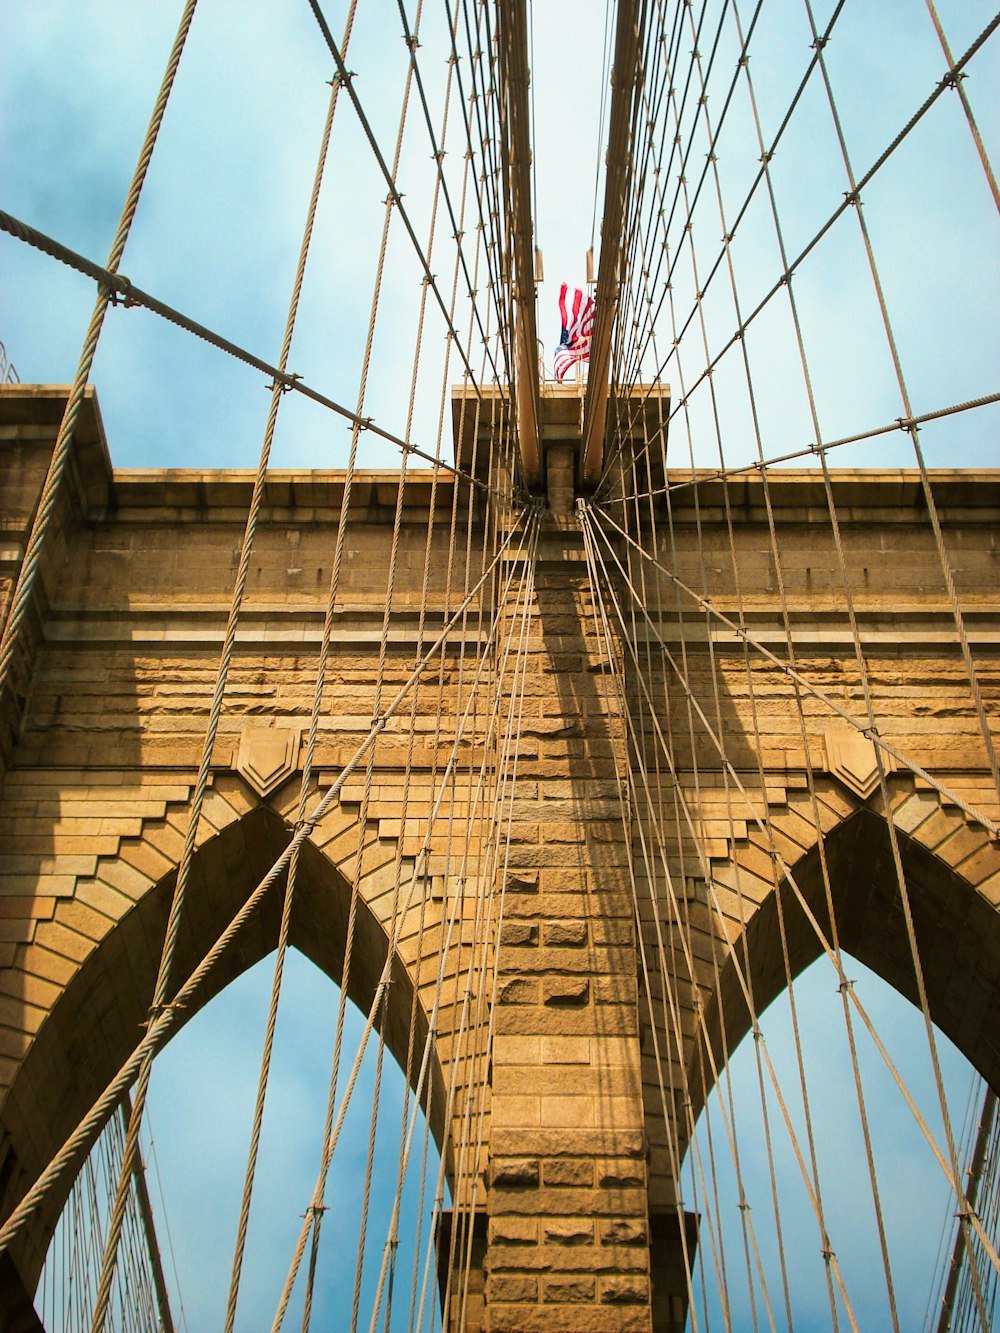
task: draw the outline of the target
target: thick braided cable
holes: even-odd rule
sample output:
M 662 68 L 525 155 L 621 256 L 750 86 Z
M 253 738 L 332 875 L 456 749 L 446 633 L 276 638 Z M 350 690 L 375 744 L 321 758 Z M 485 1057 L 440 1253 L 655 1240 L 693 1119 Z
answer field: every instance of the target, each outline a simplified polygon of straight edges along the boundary
M 263 1118 L 290 925 L 299 856 L 297 848 L 289 863 L 269 1007 L 245 1175 L 227 1302 L 225 1331 L 231 1333 L 234 1326 Z M 332 128 L 341 85 L 336 75 L 333 80 L 291 298 L 279 363 L 280 372 L 286 372 L 328 154 Z M 282 393 L 281 383 L 276 379 L 273 386 L 263 448 L 265 458 L 270 454 Z M 347 50 L 357 1 L 352 0 L 347 19 L 343 48 Z M 304 804 L 309 786 L 308 773 L 304 770 L 300 795 L 299 819 L 304 816 Z
M 372 1003 L 335 1121 L 324 1145 L 320 1174 L 298 1238 L 272 1325 L 272 1333 L 278 1333 L 282 1325 L 309 1236 L 315 1224 L 315 1207 L 325 1188 L 326 1176 L 336 1148 L 367 1044 L 385 987 L 389 985 L 402 925 L 416 886 L 425 872 L 430 846 L 429 836 L 422 846 L 415 863 L 403 908 L 393 926 L 385 964 L 375 990 Z M 462 734 L 473 704 L 471 698 L 457 732 L 452 752 L 428 826 L 432 827 L 444 798 L 448 779 L 457 759 Z M 523 521 L 529 519 L 528 511 L 522 511 L 520 520 L 508 535 L 490 568 L 463 603 L 453 620 L 458 619 L 487 580 L 506 552 Z M 524 545 L 530 534 L 522 530 L 519 550 L 523 550 Z
M 190 1005 L 208 978 L 214 973 L 270 889 L 285 871 L 295 850 L 306 840 L 339 798 L 341 791 L 388 723 L 405 703 L 421 676 L 502 562 L 517 533 L 515 526 L 498 549 L 492 561 L 435 638 L 381 716 L 376 720 L 349 760 L 306 819 L 297 826 L 287 847 L 279 856 L 168 1006 L 164 1004 L 148 1024 L 146 1032 L 134 1051 L 0 1228 L 0 1253 L 7 1250 L 48 1197 L 53 1187 L 64 1175 L 83 1160 L 109 1116 L 136 1079 L 145 1061 L 164 1046 L 180 1022 L 179 1013 Z
M 734 332 L 724 343 L 689 387 L 684 400 L 671 403 L 671 418 L 714 372 L 725 355 L 745 336 L 747 331 L 840 218 L 854 204 L 850 195 L 860 193 L 890 159 L 947 89 L 953 87 L 955 81 L 1000 25 L 999 13 L 988 24 L 935 85 L 930 93 L 857 182 L 855 188 L 831 213 Z M 671 349 L 657 366 L 655 373 L 650 379 L 651 386 L 660 382 L 697 312 L 695 304 L 674 337 Z M 819 64 L 821 45 L 814 54 L 789 111 L 768 149 L 769 158 L 773 156 L 779 139 L 788 123 L 794 106 L 804 89 L 811 73 Z M 764 179 L 764 170 L 760 168 L 738 211 L 728 238 L 731 242 L 752 201 L 758 187 Z M 724 247 L 719 252 L 699 290 L 703 299 L 725 258 Z M 832 19 L 818 43 L 822 43 L 830 31 Z M 637 406 L 638 411 L 651 391 L 651 387 Z M 668 274 L 666 291 L 670 290 L 672 272 Z M 839 14 L 842 0 L 834 14 Z M 685 227 L 692 221 L 687 217 Z
M 127 277 L 110 271 L 14 216 L 0 209 L 0 229 L 106 287 L 126 305 L 143 308 L 267 376 L 287 391 L 298 393 L 344 418 L 361 431 L 366 431 L 394 445 L 403 452 L 433 463 L 434 456 L 379 425 L 371 417 L 362 417 L 309 385 L 296 374 L 285 371 L 203 325 L 133 284 Z M 457 467 L 441 461 L 441 466 L 479 490 L 488 490 L 486 483 Z
M 873 1040 L 880 1055 L 902 1094 L 957 1199 L 961 1201 L 963 1195 L 959 1176 L 949 1166 L 901 1077 L 892 1062 L 867 1013 L 852 986 L 789 865 L 775 843 L 766 816 L 762 817 L 756 810 L 743 780 L 726 752 L 723 742 L 712 727 L 679 668 L 668 645 L 659 634 L 647 611 L 640 605 L 644 619 L 697 713 L 705 733 L 745 804 L 748 821 L 755 825 L 769 842 L 769 851 L 777 872 L 787 881 L 823 950 L 836 970 L 840 983 L 846 987 L 850 998 Z M 994 1267 L 1000 1272 L 1000 1257 L 974 1212 L 969 1219 Z M 717 900 L 714 883 L 707 861 L 702 858 L 702 871 L 709 889 L 713 909 L 721 924 L 725 919 Z M 626 584 L 628 580 L 617 553 L 607 536 L 596 523 L 591 530 L 599 534 Z M 742 966 L 729 945 L 736 978 L 752 1013 L 752 1006 Z M 655 714 L 651 714 L 654 730 L 662 745 L 662 736 Z M 796 1140 L 794 1131 L 787 1121 L 793 1146 Z M 777 1088 L 776 1076 L 769 1067 L 769 1075 Z
M 6 684 L 24 620 L 27 615 L 48 531 L 56 508 L 76 426 L 112 292 L 109 288 L 101 286 L 84 341 L 73 385 L 68 398 L 27 544 L 0 643 L 0 693 Z M 116 273 L 126 245 L 198 0 L 186 1 L 107 262 L 108 273 Z

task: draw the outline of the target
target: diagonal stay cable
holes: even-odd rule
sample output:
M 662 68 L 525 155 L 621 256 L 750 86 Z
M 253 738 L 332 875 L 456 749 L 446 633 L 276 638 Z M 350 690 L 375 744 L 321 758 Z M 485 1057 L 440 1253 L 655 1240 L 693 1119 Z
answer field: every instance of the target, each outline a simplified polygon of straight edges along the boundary
M 703 381 L 713 373 L 725 355 L 743 338 L 750 327 L 839 219 L 856 203 L 856 198 L 886 163 L 945 91 L 953 87 L 955 80 L 1000 25 L 999 12 L 936 84 L 928 96 L 863 175 L 857 179 L 855 188 L 847 194 L 794 259 L 715 355 L 688 389 L 687 398 L 695 393 Z M 696 316 L 698 307 L 694 307 L 684 322 L 670 351 L 659 365 L 650 383 L 659 382 L 687 329 Z M 762 168 L 729 233 L 728 242 L 732 239 L 756 188 L 765 177 Z M 725 246 L 720 251 L 701 288 L 700 296 L 704 297 L 715 275 L 721 267 L 725 256 Z M 671 408 L 671 417 L 684 405 L 679 399 Z M 818 51 L 809 69 L 820 63 Z
M 271 993 L 244 1179 L 243 1192 L 235 1242 L 225 1323 L 226 1333 L 231 1333 L 235 1320 L 253 1189 L 255 1181 L 265 1102 L 268 1088 L 274 1039 L 296 887 L 298 858 L 297 851 L 291 858 L 286 879 Z M 280 371 L 285 372 L 295 328 L 305 273 L 328 156 L 333 126 L 341 85 L 338 77 L 332 83 L 308 207 L 298 263 L 290 300 L 281 352 Z M 276 380 L 272 387 L 272 396 L 262 453 L 265 468 L 269 458 L 283 390 Z M 298 814 L 298 818 L 304 817 L 315 746 L 315 727 L 310 730 L 303 768 Z M 345 50 L 353 29 L 357 0 L 351 0 L 345 22 Z M 324 624 L 324 638 L 320 653 L 321 672 L 328 632 Z M 404 453 L 402 462 L 404 469 L 409 456 Z
M 782 1111 L 790 1143 L 822 1237 L 824 1257 L 828 1263 L 855 1333 L 859 1333 L 835 1251 L 830 1247 L 821 1202 L 799 1144 L 799 1137 L 788 1114 L 781 1088 L 761 1037 L 758 1041 L 764 1051 L 768 1072 Z M 745 785 L 739 780 L 724 747 L 666 645 L 662 645 L 664 653 L 694 709 L 704 730 L 747 803 L 748 809 L 752 807 Z M 644 694 L 646 689 L 635 647 L 628 639 L 626 625 L 619 600 L 614 592 L 603 556 L 597 555 L 613 608 L 623 632 L 623 641 L 638 670 L 637 680 Z M 727 946 L 739 986 L 756 1026 L 756 1014 L 748 976 L 738 958 L 733 942 L 729 941 Z M 707 886 L 725 938 L 724 921 L 707 858 L 698 838 L 694 833 L 693 840 Z M 645 619 L 652 624 L 645 605 L 636 598 L 635 590 L 616 553 L 609 545 L 608 549 L 618 567 L 626 588 Z M 581 522 L 593 533 L 595 529 L 590 506 L 580 502 Z M 661 746 L 664 738 L 649 698 L 650 718 Z M 792 883 L 791 873 L 776 848 L 773 854 Z M 664 745 L 664 753 L 676 782 L 676 773 L 668 750 Z M 685 801 L 685 817 L 692 820 Z M 711 1045 L 709 1041 L 705 1047 L 711 1054 Z
M 745 643 L 760 653 L 770 662 L 830 709 L 840 718 L 923 781 L 927 782 L 939 795 L 962 810 L 969 818 L 980 824 L 995 837 L 1000 833 L 1000 828 L 990 817 L 967 802 L 933 777 L 914 760 L 842 707 L 826 692 L 811 682 L 796 669 L 776 655 L 749 631 L 739 625 L 707 599 L 698 594 L 643 548 L 602 509 L 594 506 L 592 512 L 610 526 L 677 587 Z M 602 532 L 602 536 L 610 548 L 611 544 L 607 534 Z
M 196 968 L 170 1001 L 153 1017 L 135 1050 L 35 1181 L 0 1228 L 0 1253 L 7 1250 L 48 1196 L 54 1185 L 85 1157 L 107 1119 L 128 1090 L 147 1057 L 161 1049 L 180 1023 L 179 1012 L 188 1005 L 231 949 L 240 932 L 287 867 L 292 856 L 339 799 L 341 790 L 415 687 L 425 671 L 505 557 L 529 511 L 523 509 L 490 564 L 442 628 L 391 701 L 307 817 L 296 828 L 282 852 Z
M 397 956 L 400 934 L 417 885 L 424 877 L 431 844 L 430 831 L 434 824 L 448 789 L 450 774 L 457 760 L 463 733 L 476 697 L 474 690 L 458 727 L 447 770 L 440 781 L 438 794 L 428 822 L 428 831 L 415 862 L 404 901 L 392 925 L 386 959 L 375 988 L 372 1002 L 340 1103 L 336 1120 L 324 1146 L 320 1170 L 311 1202 L 303 1217 L 303 1221 L 272 1326 L 272 1333 L 278 1333 L 282 1325 L 308 1239 L 314 1225 L 314 1206 L 323 1194 L 327 1175 L 339 1138 L 360 1070 L 367 1043 L 377 1019 Z M 521 537 L 520 554 L 526 542 L 531 542 L 537 519 L 526 511 L 524 515 L 529 521 Z M 516 527 L 501 550 L 505 553 Z M 480 671 L 485 667 L 487 659 L 484 655 Z
M 880 1055 L 902 1094 L 959 1203 L 964 1198 L 960 1179 L 951 1169 L 867 1015 L 821 926 L 801 889 L 789 864 L 775 843 L 767 823 L 756 812 L 746 786 L 726 752 L 724 744 L 714 730 L 665 642 L 657 636 L 662 651 L 692 704 L 706 735 L 726 769 L 746 805 L 750 818 L 769 841 L 769 854 L 776 869 L 788 883 L 824 952 L 836 970 L 841 983 L 845 986 Z M 994 1267 L 1000 1272 L 1000 1259 L 978 1216 L 973 1212 L 968 1217 Z M 603 539 L 627 587 L 630 582 L 608 537 L 592 521 L 593 508 L 584 505 L 581 515 Z M 704 877 L 713 901 L 713 909 L 723 921 L 709 864 L 702 858 Z M 749 994 L 741 965 L 730 945 L 737 980 L 749 1004 Z M 644 606 L 639 602 L 639 608 L 654 634 L 656 630 Z M 780 1099 L 780 1089 L 768 1057 L 769 1073 Z M 655 714 L 650 717 L 662 745 L 662 736 Z M 795 1142 L 795 1132 L 782 1106 L 791 1139 Z M 627 644 L 630 653 L 636 661 L 634 646 Z M 641 687 L 645 689 L 641 674 L 638 678 Z
M 386 162 L 363 107 L 353 87 L 353 74 L 347 69 L 340 51 L 317 0 L 307 0 L 337 68 L 338 73 L 358 116 L 361 125 L 411 242 L 427 283 L 433 292 L 451 338 L 459 348 L 459 354 L 477 397 L 482 397 L 472 366 L 462 347 L 445 301 L 438 287 L 435 275 L 431 272 L 428 261 L 403 202 L 403 197 L 396 187 L 394 175 Z M 495 373 L 500 375 L 490 355 L 490 361 Z
M 410 60 L 431 146 L 437 181 L 441 188 L 452 229 L 452 236 L 455 241 L 458 259 L 465 278 L 467 292 L 472 300 L 472 313 L 480 332 L 484 345 L 488 345 L 478 306 L 475 301 L 476 289 L 468 268 L 468 263 L 463 245 L 464 231 L 457 217 L 443 168 L 443 160 L 445 156 L 444 138 L 439 142 L 431 117 L 426 90 L 416 54 L 418 43 L 416 37 L 411 31 L 405 8 L 404 0 L 398 0 L 398 8 L 403 27 L 404 41 L 410 52 Z M 499 378 L 499 372 L 491 354 L 487 353 L 492 370 Z M 509 354 L 509 349 L 505 342 L 502 349 L 505 354 Z M 454 43 L 454 28 L 452 28 L 452 43 Z M 471 141 L 466 141 L 471 150 Z M 505 355 L 505 360 L 509 360 L 509 355 Z
M 909 417 L 902 416 L 889 423 L 830 441 L 815 442 L 788 453 L 754 458 L 745 463 L 726 467 L 682 470 L 687 473 L 684 480 L 667 481 L 664 485 L 616 497 L 621 501 L 668 494 L 706 483 L 726 480 L 804 458 L 815 458 L 848 444 L 863 442 L 900 431 L 907 433 L 920 425 L 1000 403 L 1000 390 L 980 397 Z M 636 461 L 650 450 L 648 442 L 637 452 Z
M 444 468 L 479 490 L 490 491 L 489 485 L 458 467 L 435 459 L 435 456 L 376 424 L 372 417 L 363 417 L 309 386 L 298 376 L 280 369 L 132 284 L 126 276 L 97 264 L 7 212 L 0 210 L 0 229 L 97 282 L 115 304 L 117 296 L 125 307 L 137 306 L 147 310 L 268 376 L 285 390 L 299 393 L 342 417 L 361 431 L 366 431 L 393 444 L 402 451 Z M 0 658 L 0 671 L 5 669 L 4 660 Z
M 47 533 L 54 514 L 63 475 L 68 462 L 73 435 L 113 290 L 106 282 L 99 289 L 81 352 L 75 377 L 63 415 L 12 596 L 0 644 L 0 690 L 6 681 L 18 640 L 20 628 L 27 614 Z M 161 126 L 193 19 L 197 0 L 188 0 L 184 7 L 123 208 L 104 273 L 113 278 L 122 259 Z

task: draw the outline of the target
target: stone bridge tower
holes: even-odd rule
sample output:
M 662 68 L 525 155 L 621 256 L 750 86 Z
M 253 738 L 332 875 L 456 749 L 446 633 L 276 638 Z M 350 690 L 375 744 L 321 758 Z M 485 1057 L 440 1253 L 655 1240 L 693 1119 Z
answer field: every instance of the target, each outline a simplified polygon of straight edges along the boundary
M 367 1012 L 391 947 L 395 961 L 380 1024 L 404 1068 L 411 1010 L 420 1042 L 435 1029 L 427 1104 L 455 1188 L 437 1239 L 452 1325 L 500 1330 L 683 1330 L 687 1297 L 683 1259 L 698 1243 L 698 1222 L 678 1190 L 678 1162 L 719 1065 L 767 1003 L 832 938 L 912 998 L 915 993 L 892 859 L 899 848 L 932 1017 L 995 1087 L 1000 1085 L 1000 857 L 998 807 L 917 476 L 903 471 L 830 474 L 855 603 L 847 615 L 820 472 L 755 473 L 671 490 L 659 476 L 650 507 L 609 506 L 608 585 L 630 578 L 629 549 L 655 551 L 640 598 L 648 614 L 620 622 L 593 588 L 587 519 L 573 487 L 581 408 L 576 391 L 545 391 L 539 428 L 548 489 L 535 547 L 512 545 L 499 577 L 482 590 L 513 618 L 530 605 L 519 683 L 496 655 L 496 724 L 467 747 L 470 769 L 489 748 L 489 803 L 506 811 L 499 842 L 456 789 L 426 835 L 462 698 L 462 643 L 474 641 L 489 617 L 471 614 L 440 666 L 440 711 L 423 701 L 387 728 L 368 789 L 355 775 L 304 843 L 291 941 L 337 980 L 343 967 L 352 880 L 359 884 L 350 996 Z M 0 1208 L 7 1215 L 136 1048 L 150 1002 L 167 910 L 183 839 L 251 480 L 245 473 L 113 472 L 92 394 L 77 432 L 73 467 L 10 685 L 0 702 Z M 289 843 L 331 552 L 344 486 L 342 473 L 273 473 L 269 477 L 247 602 L 195 854 L 177 975 L 188 976 Z M 321 789 L 346 765 L 371 717 L 376 629 L 384 612 L 385 554 L 401 476 L 360 471 L 315 780 Z M 932 479 L 984 694 L 996 719 L 999 475 L 940 472 Z M 0 388 L 0 486 L 5 586 L 14 580 L 66 396 L 59 387 Z M 31 1328 L 30 1297 L 74 1170 L 67 1169 L 4 1260 L 2 1299 L 13 1327 Z M 183 1018 L 274 947 L 281 908 L 272 894 L 253 915 Z M 394 601 L 388 674 L 402 681 L 418 653 L 415 561 Z M 470 501 L 446 480 L 410 470 L 402 533 Z M 854 632 L 863 640 L 882 738 L 920 769 L 906 768 L 840 715 L 861 713 Z M 682 810 L 664 855 L 628 793 L 643 788 L 647 810 Z M 470 512 L 468 563 L 479 566 L 477 545 L 512 516 L 484 508 Z M 456 454 L 469 461 L 491 415 L 463 416 L 456 396 Z M 431 604 L 439 625 L 448 607 L 445 561 L 431 552 Z M 449 1287 L 449 1254 L 472 1254 L 474 1274 L 464 1295 Z M 652 394 L 636 417 L 637 441 L 654 433 L 663 402 Z M 653 730 L 670 732 L 673 769 L 653 761 Z M 798 671 L 842 709 L 834 712 L 788 674 L 790 648 Z M 710 609 L 697 581 L 708 551 L 715 571 Z M 459 942 L 444 977 L 438 965 L 448 931 Z M 748 635 L 782 662 L 747 654 Z

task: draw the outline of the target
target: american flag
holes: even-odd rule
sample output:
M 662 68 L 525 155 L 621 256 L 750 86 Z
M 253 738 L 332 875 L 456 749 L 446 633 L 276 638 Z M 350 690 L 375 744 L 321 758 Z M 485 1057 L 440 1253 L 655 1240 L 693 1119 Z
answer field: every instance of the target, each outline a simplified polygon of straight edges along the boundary
M 580 360 L 589 360 L 591 335 L 594 321 L 594 299 L 578 289 L 571 289 L 564 282 L 560 289 L 559 304 L 562 323 L 562 329 L 559 345 L 554 355 L 553 368 L 556 381 L 562 381 L 571 367 Z

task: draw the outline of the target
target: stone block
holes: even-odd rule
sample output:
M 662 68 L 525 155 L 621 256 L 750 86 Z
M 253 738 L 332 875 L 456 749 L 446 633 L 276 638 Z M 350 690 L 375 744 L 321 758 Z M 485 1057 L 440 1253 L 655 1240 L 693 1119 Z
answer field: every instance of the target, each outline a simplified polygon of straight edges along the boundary
M 589 1003 L 590 995 L 590 983 L 587 978 L 556 976 L 544 978 L 542 982 L 542 996 L 544 1004 L 552 1006 L 583 1006 Z
M 607 1246 L 628 1245 L 648 1245 L 649 1241 L 648 1225 L 643 1221 L 628 1219 L 613 1219 L 600 1223 L 600 1243 Z
M 543 945 L 550 947 L 577 947 L 586 945 L 588 937 L 587 923 L 583 920 L 563 920 L 561 921 L 547 921 L 543 924 L 542 937 Z
M 566 1037 L 549 1036 L 540 1038 L 540 1046 L 541 1062 L 546 1065 L 574 1065 L 589 1064 L 591 1059 L 591 1039 L 587 1037 Z
M 646 1304 L 649 1300 L 649 1282 L 647 1278 L 636 1275 L 600 1278 L 600 1303 L 607 1305 L 636 1304 Z
M 518 977 L 505 979 L 500 981 L 497 988 L 497 1003 L 503 1005 L 534 1005 L 539 1002 L 540 992 L 539 981 L 530 978 Z
M 539 1163 L 535 1159 L 494 1159 L 491 1165 L 491 1179 L 493 1186 L 515 1187 L 520 1186 L 538 1186 L 540 1178 Z
M 572 1277 L 546 1277 L 542 1279 L 542 1302 L 549 1304 L 582 1304 L 594 1302 L 596 1293 L 596 1279 L 580 1275 Z
M 539 934 L 537 924 L 525 921 L 507 919 L 502 923 L 500 940 L 501 945 L 514 946 L 537 946 Z
M 543 1166 L 543 1179 L 546 1186 L 570 1186 L 591 1188 L 594 1183 L 594 1162 L 588 1159 L 553 1159 L 545 1162 Z
M 575 1218 L 545 1219 L 542 1224 L 542 1239 L 544 1244 L 571 1245 L 592 1245 L 594 1240 L 594 1222 L 589 1220 Z
M 488 1240 L 491 1245 L 517 1246 L 536 1245 L 538 1237 L 538 1225 L 533 1218 L 513 1216 L 490 1217 L 488 1225 Z
M 532 1275 L 492 1274 L 486 1280 L 486 1298 L 488 1303 L 501 1302 L 512 1303 L 516 1302 L 535 1303 L 538 1299 L 538 1279 Z

